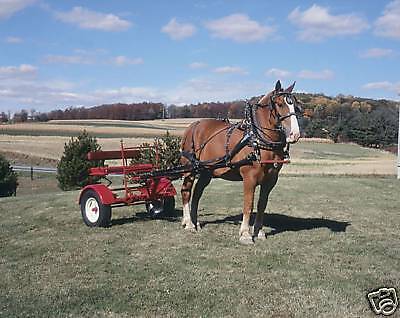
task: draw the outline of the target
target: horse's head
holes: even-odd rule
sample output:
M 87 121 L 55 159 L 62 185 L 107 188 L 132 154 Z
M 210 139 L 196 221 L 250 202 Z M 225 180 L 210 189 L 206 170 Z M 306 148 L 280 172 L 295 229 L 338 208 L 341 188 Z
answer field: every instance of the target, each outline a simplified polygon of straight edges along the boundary
M 297 114 L 302 112 L 301 108 L 292 92 L 295 85 L 295 81 L 292 85 L 285 89 L 283 89 L 279 80 L 278 80 L 275 86 L 275 90 L 267 94 L 260 99 L 258 103 L 264 106 L 270 106 L 274 114 L 277 121 L 277 124 L 281 124 L 285 132 L 286 138 L 286 142 L 291 143 L 295 143 L 299 140 L 300 136 L 300 131 L 297 119 Z

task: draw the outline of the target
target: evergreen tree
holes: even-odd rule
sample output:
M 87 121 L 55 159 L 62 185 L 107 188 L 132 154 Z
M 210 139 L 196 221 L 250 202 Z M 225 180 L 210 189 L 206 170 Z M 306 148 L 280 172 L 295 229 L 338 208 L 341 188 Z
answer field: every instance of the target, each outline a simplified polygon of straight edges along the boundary
M 10 165 L 8 161 L 4 156 L 0 155 L 0 197 L 10 196 L 16 193 L 16 191 L 18 184 L 17 179 L 17 175 L 13 170 Z
M 154 147 L 148 143 L 144 143 L 140 146 L 147 147 L 143 152 L 142 150 L 140 157 L 134 158 L 131 162 L 131 164 L 140 163 L 151 163 L 155 165 L 158 161 L 159 168 L 162 169 L 170 168 L 174 166 L 179 165 L 180 153 L 180 148 L 181 138 L 176 136 L 172 136 L 168 131 L 164 136 L 155 138 L 154 141 Z
M 87 153 L 91 151 L 97 151 L 101 149 L 100 145 L 97 142 L 96 138 L 89 136 L 87 132 L 83 131 L 77 138 L 72 137 L 69 142 L 64 145 L 64 152 L 57 166 L 57 179 L 59 183 L 59 187 L 63 190 L 70 190 L 82 187 L 94 182 L 98 179 L 91 178 L 88 174 L 88 168 L 94 167 L 102 165 L 104 161 L 91 161 L 87 160 Z

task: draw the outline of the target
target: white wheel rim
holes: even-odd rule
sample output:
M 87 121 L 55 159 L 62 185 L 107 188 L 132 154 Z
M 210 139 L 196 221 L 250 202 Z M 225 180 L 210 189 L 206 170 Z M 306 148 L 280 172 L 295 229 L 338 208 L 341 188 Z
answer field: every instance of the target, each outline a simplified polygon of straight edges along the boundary
M 85 208 L 85 213 L 88 220 L 92 223 L 98 222 L 100 210 L 99 207 L 97 200 L 94 198 L 90 198 L 86 201 Z

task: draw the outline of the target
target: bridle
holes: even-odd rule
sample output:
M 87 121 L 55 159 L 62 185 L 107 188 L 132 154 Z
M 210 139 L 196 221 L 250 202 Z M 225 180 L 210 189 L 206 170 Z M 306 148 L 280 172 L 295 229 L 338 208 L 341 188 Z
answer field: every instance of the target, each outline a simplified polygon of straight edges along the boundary
M 295 96 L 291 93 L 289 93 L 284 91 L 282 92 L 277 92 L 271 95 L 270 98 L 270 105 L 266 105 L 272 107 L 275 111 L 278 117 L 278 122 L 281 122 L 287 118 L 294 116 L 299 117 L 302 113 L 302 109 L 297 100 Z M 292 104 L 295 111 L 294 112 L 290 112 L 287 114 L 283 116 L 281 116 L 277 110 L 277 106 L 275 102 L 276 97 L 283 96 L 284 100 L 284 101 L 288 106 L 292 106 Z
M 287 146 L 285 131 L 282 122 L 286 119 L 292 116 L 298 117 L 302 112 L 301 108 L 298 104 L 295 96 L 290 93 L 282 91 L 283 92 L 276 92 L 270 96 L 269 103 L 264 105 L 258 103 L 252 104 L 248 101 L 246 101 L 245 114 L 245 124 L 246 130 L 251 136 L 251 144 L 257 153 L 261 150 L 284 150 L 285 146 Z M 269 108 L 276 119 L 276 123 L 273 128 L 261 126 L 257 118 L 257 110 L 261 108 Z M 284 115 L 280 115 L 277 109 L 278 106 L 275 101 L 277 96 L 283 96 L 285 103 L 289 106 L 293 105 L 294 112 L 290 112 Z M 271 140 L 266 131 L 274 132 L 278 134 L 278 140 Z

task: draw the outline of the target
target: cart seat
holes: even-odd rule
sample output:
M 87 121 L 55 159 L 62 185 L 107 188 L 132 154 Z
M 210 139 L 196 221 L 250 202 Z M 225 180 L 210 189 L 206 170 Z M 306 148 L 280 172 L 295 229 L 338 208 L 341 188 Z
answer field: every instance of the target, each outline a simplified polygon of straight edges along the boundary
M 140 155 L 141 151 L 138 149 L 125 149 L 127 150 L 107 151 L 94 151 L 88 152 L 87 157 L 88 160 L 103 160 L 120 159 L 124 158 L 127 159 L 131 159 L 138 158 Z
M 105 176 L 111 174 L 130 174 L 142 172 L 149 172 L 153 170 L 154 168 L 153 164 L 133 164 L 135 165 L 125 166 L 107 166 L 90 168 L 89 171 L 89 175 L 94 176 Z

